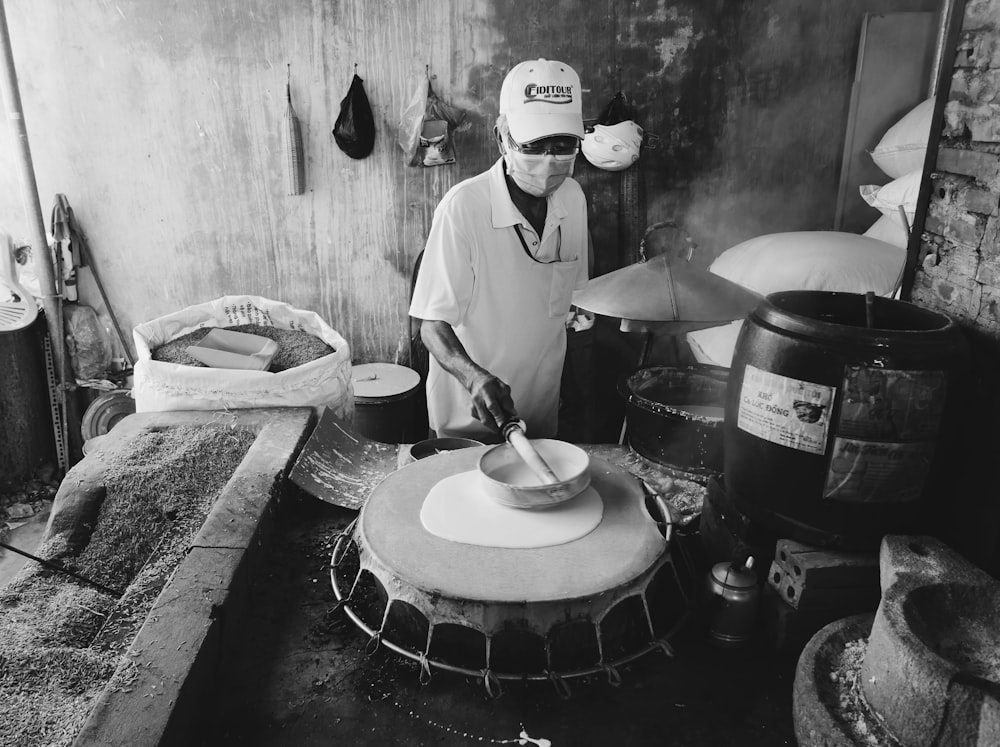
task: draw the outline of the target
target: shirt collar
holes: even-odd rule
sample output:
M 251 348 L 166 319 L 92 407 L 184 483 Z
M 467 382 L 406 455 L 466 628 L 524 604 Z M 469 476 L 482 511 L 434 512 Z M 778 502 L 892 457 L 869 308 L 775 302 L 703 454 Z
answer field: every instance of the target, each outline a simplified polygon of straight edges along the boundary
M 491 202 L 492 222 L 493 228 L 504 228 L 520 224 L 530 228 L 529 224 L 512 201 L 505 178 L 505 167 L 502 155 L 494 164 L 489 171 L 490 198 Z M 562 197 L 563 184 L 548 199 L 547 223 L 554 218 L 560 222 L 567 216 L 568 212 Z

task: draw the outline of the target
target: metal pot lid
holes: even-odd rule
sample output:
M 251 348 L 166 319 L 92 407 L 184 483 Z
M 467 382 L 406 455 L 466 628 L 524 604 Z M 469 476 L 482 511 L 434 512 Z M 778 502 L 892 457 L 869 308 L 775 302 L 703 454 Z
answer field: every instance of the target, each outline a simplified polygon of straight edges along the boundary
M 114 390 L 100 394 L 88 407 L 81 420 L 81 433 L 85 441 L 107 434 L 120 420 L 128 415 L 136 412 L 136 404 L 131 392 L 127 390 Z
M 355 396 L 361 398 L 371 398 L 388 397 L 406 393 L 417 387 L 420 382 L 420 375 L 415 371 L 405 366 L 388 363 L 377 362 L 352 366 L 352 385 Z
M 712 567 L 712 577 L 719 583 L 730 588 L 747 588 L 756 586 L 757 582 L 756 574 L 751 570 L 753 561 L 751 557 L 745 566 L 734 562 L 719 562 Z
M 650 260 L 631 265 L 593 279 L 573 295 L 573 304 L 583 309 L 602 315 L 638 321 L 661 322 L 686 322 L 694 329 L 742 319 L 761 302 L 762 297 L 728 280 L 682 260 L 671 261 L 667 255 L 660 255 Z

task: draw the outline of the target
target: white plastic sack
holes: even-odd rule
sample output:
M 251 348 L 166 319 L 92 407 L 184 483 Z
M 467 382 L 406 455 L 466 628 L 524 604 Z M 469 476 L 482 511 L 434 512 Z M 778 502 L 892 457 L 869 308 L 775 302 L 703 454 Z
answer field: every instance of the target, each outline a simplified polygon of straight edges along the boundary
M 210 302 L 189 307 L 134 327 L 133 334 L 138 359 L 134 367 L 134 395 L 137 411 L 214 410 L 294 406 L 325 406 L 345 422 L 352 422 L 354 405 L 351 377 L 351 355 L 346 340 L 313 312 L 300 310 L 283 303 L 256 296 L 226 296 Z M 305 331 L 321 339 L 333 348 L 333 353 L 278 373 L 190 366 L 152 360 L 152 350 L 173 339 L 203 327 L 224 327 L 250 324 Z
M 426 79 L 422 78 L 417 84 L 412 97 L 406 106 L 401 112 L 398 135 L 398 142 L 403 152 L 403 163 L 410 165 L 415 156 L 420 140 L 428 98 L 429 85 Z

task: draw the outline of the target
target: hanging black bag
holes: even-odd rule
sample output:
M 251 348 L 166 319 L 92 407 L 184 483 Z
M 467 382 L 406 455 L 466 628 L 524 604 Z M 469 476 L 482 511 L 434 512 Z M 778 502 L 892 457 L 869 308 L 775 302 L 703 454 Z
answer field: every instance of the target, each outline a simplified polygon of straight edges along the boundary
M 332 131 L 338 145 L 349 157 L 356 159 L 363 159 L 373 151 L 375 132 L 374 117 L 361 78 L 355 73 L 348 93 L 340 103 L 340 114 Z
M 636 121 L 636 110 L 634 105 L 629 101 L 627 97 L 622 91 L 618 91 L 610 102 L 606 105 L 596 123 L 608 126 L 614 125 L 629 120 Z

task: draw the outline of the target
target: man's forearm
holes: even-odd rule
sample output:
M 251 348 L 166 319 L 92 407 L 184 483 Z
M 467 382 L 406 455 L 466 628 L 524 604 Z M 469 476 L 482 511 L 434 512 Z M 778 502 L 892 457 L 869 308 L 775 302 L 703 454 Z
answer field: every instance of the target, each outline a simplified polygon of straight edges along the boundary
M 509 386 L 492 373 L 473 361 L 450 325 L 443 321 L 425 320 L 421 322 L 421 337 L 429 353 L 436 359 L 443 369 L 457 379 L 471 395 L 473 416 L 492 427 L 499 428 L 509 417 L 515 417 L 516 413 Z
M 421 338 L 428 351 L 437 360 L 441 367 L 457 379 L 467 390 L 471 390 L 477 378 L 489 376 L 488 372 L 472 360 L 449 323 L 441 321 L 423 320 L 420 328 Z

